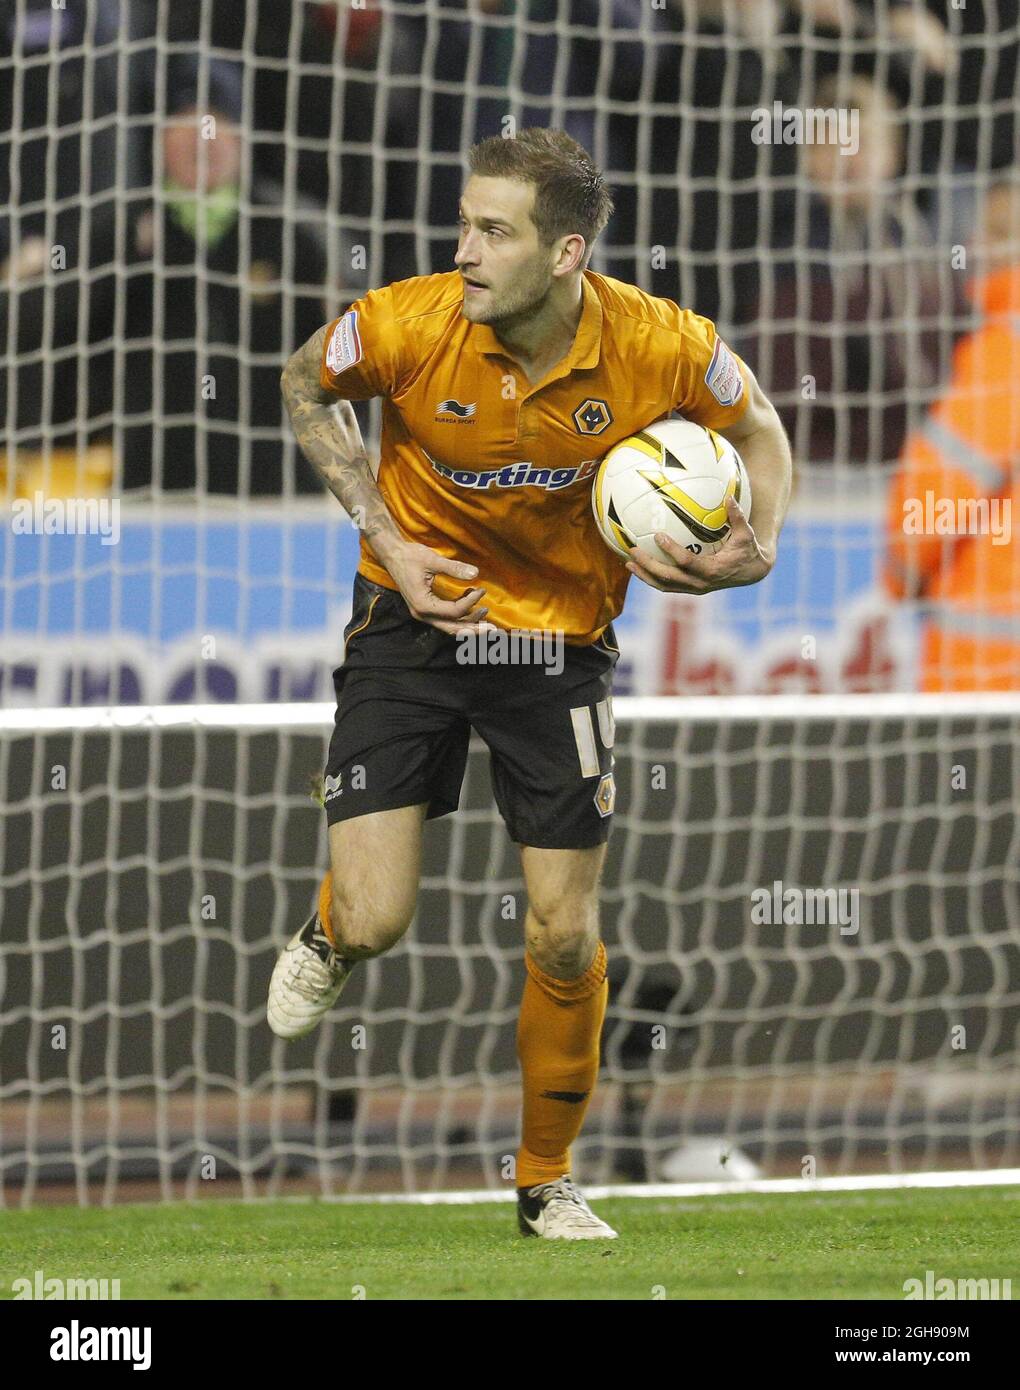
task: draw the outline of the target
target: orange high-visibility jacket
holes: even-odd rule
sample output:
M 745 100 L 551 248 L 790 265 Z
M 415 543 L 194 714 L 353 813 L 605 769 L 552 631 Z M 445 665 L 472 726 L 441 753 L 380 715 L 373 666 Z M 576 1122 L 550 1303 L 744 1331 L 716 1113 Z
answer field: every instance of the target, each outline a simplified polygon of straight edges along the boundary
M 1020 537 L 1012 534 L 1012 524 L 1020 519 L 1020 265 L 991 273 L 973 284 L 972 294 L 987 316 L 981 327 L 957 344 L 950 383 L 924 422 L 907 440 L 889 497 L 885 586 L 894 597 L 919 598 L 923 606 L 920 686 L 925 690 L 1020 690 Z

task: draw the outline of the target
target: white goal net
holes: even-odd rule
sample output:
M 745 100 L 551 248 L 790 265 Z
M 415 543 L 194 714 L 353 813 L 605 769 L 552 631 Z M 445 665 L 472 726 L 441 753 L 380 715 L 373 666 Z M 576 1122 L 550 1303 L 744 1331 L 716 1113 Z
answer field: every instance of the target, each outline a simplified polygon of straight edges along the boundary
M 603 169 L 617 205 L 591 266 L 711 317 L 759 375 L 791 435 L 798 478 L 776 568 L 764 583 L 695 599 L 661 596 L 634 580 L 617 626 L 618 802 L 601 906 L 612 988 L 599 1086 L 576 1154 L 585 1179 L 644 1181 L 1006 1167 L 1018 1156 L 1020 582 L 1009 507 L 1017 492 L 1020 408 L 1006 390 L 1020 371 L 1019 67 L 1020 0 L 950 5 L 919 0 L 250 0 L 0 0 L 0 1195 L 10 1203 L 68 1191 L 82 1200 L 300 1186 L 328 1193 L 503 1186 L 519 1123 L 514 1028 L 523 978 L 521 868 L 490 797 L 484 749 L 473 747 L 460 811 L 429 827 L 418 917 L 400 948 L 357 971 L 340 1010 L 314 1038 L 284 1048 L 264 1025 L 265 992 L 276 951 L 307 915 L 326 860 L 323 815 L 315 800 L 359 537 L 300 457 L 282 416 L 278 375 L 289 354 L 369 287 L 451 268 L 467 151 L 481 137 L 552 124 L 580 139 Z M 959 352 L 990 326 L 999 335 L 975 381 L 958 382 Z M 378 403 L 356 406 L 370 452 L 378 446 Z
M 4 1189 L 30 1202 L 45 1183 L 74 1184 L 82 1196 L 193 1193 L 238 1181 L 247 1195 L 298 1183 L 326 1193 L 506 1186 L 520 1107 L 513 1034 L 521 991 L 524 896 L 519 860 L 492 805 L 483 747 L 473 747 L 460 812 L 428 826 L 419 912 L 403 944 L 357 970 L 340 1006 L 312 1038 L 283 1045 L 264 1024 L 265 987 L 277 950 L 314 900 L 325 835 L 308 784 L 322 763 L 328 705 L 9 714 L 0 748 L 5 813 L 0 1084 Z M 576 1154 L 580 1173 L 599 1180 L 855 1174 L 1017 1166 L 1020 1084 L 1014 1055 L 1020 1016 L 1020 700 L 990 696 L 797 701 L 618 701 L 617 773 L 621 804 L 601 897 L 611 985 L 600 1083 Z

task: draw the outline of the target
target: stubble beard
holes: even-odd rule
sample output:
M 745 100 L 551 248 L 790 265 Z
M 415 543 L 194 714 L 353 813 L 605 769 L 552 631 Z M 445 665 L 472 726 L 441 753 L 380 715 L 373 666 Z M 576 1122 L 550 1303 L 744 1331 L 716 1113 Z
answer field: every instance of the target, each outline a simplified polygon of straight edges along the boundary
M 481 315 L 471 317 L 473 322 L 484 323 L 494 328 L 508 330 L 529 319 L 541 308 L 549 294 L 550 284 L 536 275 L 526 285 L 508 290 L 499 301 L 494 299 Z

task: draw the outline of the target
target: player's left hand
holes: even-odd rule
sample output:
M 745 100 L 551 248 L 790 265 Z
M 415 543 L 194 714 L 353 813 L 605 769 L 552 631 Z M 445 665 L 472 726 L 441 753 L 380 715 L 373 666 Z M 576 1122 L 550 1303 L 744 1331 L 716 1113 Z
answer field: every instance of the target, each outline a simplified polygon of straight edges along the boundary
M 626 568 L 653 588 L 663 592 L 701 595 L 719 589 L 749 585 L 759 581 L 770 572 L 775 559 L 762 549 L 749 522 L 735 499 L 729 496 L 726 502 L 730 533 L 718 551 L 709 555 L 694 555 L 663 533 L 656 533 L 655 543 L 675 560 L 673 566 L 661 563 L 639 547 L 632 548 Z

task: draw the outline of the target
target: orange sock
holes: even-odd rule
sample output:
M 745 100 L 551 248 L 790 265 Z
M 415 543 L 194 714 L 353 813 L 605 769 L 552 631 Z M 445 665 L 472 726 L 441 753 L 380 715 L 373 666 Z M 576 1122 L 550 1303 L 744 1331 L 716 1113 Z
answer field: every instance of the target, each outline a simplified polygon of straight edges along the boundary
M 328 871 L 324 876 L 320 889 L 318 903 L 318 915 L 325 934 L 334 948 L 336 944 L 330 920 L 330 914 L 332 891 L 332 874 Z
M 607 1004 L 606 954 L 604 944 L 600 942 L 591 965 L 582 977 L 567 982 L 545 974 L 526 953 L 527 975 L 518 1023 L 517 1044 L 523 1083 L 522 1143 L 517 1156 L 516 1187 L 532 1186 L 559 1178 L 570 1171 L 570 1144 L 578 1136 L 598 1073 L 600 1034 Z

